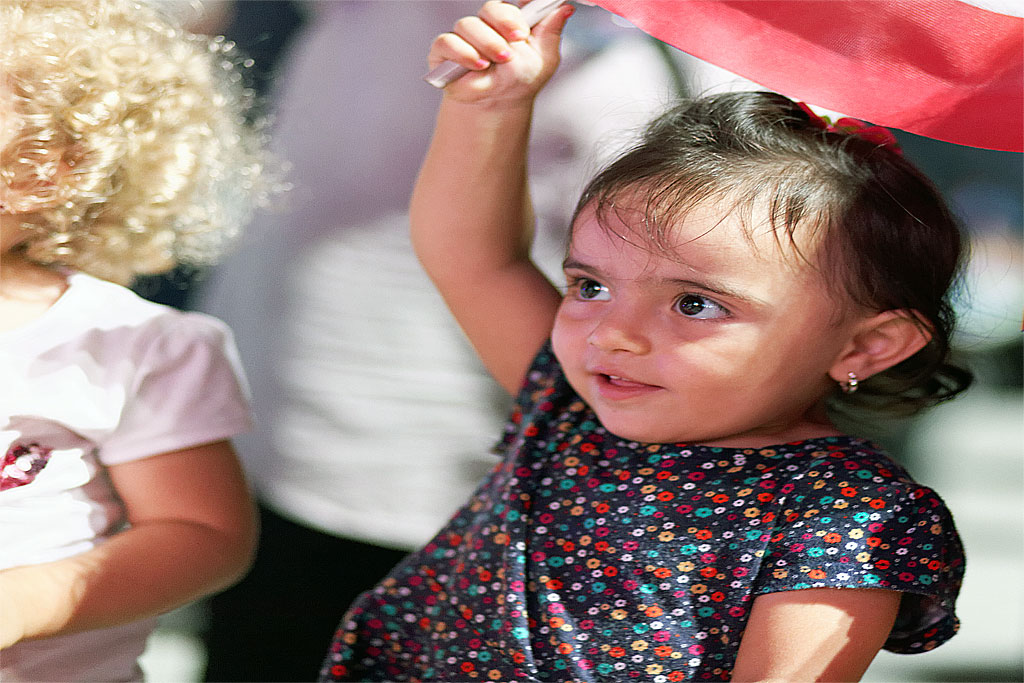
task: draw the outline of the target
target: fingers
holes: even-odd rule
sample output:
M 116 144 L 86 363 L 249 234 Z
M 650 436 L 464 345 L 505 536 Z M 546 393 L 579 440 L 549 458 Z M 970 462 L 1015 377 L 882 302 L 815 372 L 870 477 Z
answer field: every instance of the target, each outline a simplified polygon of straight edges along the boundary
M 558 55 L 562 32 L 568 20 L 575 13 L 575 7 L 567 3 L 545 18 L 534 27 L 532 31 L 533 38 L 538 44 L 538 49 L 543 53 L 549 55 Z
M 508 43 L 525 40 L 530 37 L 530 27 L 526 24 L 521 10 L 512 4 L 495 0 L 491 0 L 485 4 L 477 15 L 486 23 Z
M 513 57 L 512 43 L 530 38 L 530 29 L 523 20 L 519 8 L 507 3 L 492 0 L 484 5 L 477 16 L 464 17 L 457 22 L 452 32 L 443 34 L 436 38 L 430 52 L 429 61 L 432 66 L 449 59 L 471 70 L 485 70 L 492 63 L 505 63 Z
M 480 70 L 488 68 L 491 62 L 482 56 L 480 52 L 455 33 L 445 33 L 436 37 L 431 47 L 428 57 L 428 63 L 431 69 L 446 61 L 450 61 L 472 70 Z

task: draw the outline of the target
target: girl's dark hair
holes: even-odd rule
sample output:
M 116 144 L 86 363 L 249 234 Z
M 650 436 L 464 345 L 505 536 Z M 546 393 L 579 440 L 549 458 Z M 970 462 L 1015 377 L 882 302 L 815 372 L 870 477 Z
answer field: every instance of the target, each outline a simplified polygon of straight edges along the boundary
M 837 297 L 873 311 L 901 310 L 914 312 L 917 321 L 930 335 L 931 341 L 915 355 L 862 383 L 857 394 L 837 394 L 843 403 L 908 414 L 958 394 L 971 383 L 971 373 L 948 363 L 954 316 L 949 294 L 959 279 L 964 247 L 959 223 L 933 184 L 893 148 L 852 134 L 825 129 L 789 98 L 770 92 L 727 93 L 683 102 L 650 123 L 637 144 L 599 173 L 585 189 L 577 205 L 574 220 L 585 207 L 593 205 L 600 220 L 611 210 L 641 211 L 645 219 L 636 236 L 653 249 L 672 250 L 671 229 L 681 215 L 703 201 L 724 202 L 745 219 L 755 204 L 766 207 L 777 239 L 788 239 L 795 247 L 794 230 L 817 231 L 817 252 L 811 262 Z

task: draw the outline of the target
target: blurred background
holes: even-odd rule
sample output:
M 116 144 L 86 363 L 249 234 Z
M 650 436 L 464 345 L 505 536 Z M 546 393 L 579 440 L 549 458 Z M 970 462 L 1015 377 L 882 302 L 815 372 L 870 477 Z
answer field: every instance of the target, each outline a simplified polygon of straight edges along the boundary
M 271 209 L 257 217 L 236 253 L 211 272 L 184 270 L 138 283 L 139 293 L 167 304 L 210 311 L 232 324 L 250 378 L 259 431 L 237 443 L 263 507 L 265 526 L 279 537 L 264 583 L 252 585 L 240 604 L 272 591 L 283 604 L 252 607 L 257 620 L 204 601 L 165 616 L 143 660 L 148 680 L 160 683 L 204 681 L 211 641 L 262 650 L 270 661 L 285 656 L 284 632 L 296 629 L 321 594 L 342 592 L 341 601 L 371 585 L 401 554 L 427 541 L 490 466 L 488 451 L 507 404 L 486 377 L 416 266 L 405 236 L 404 204 L 429 135 L 439 94 L 419 79 L 429 41 L 478 4 L 459 0 L 181 0 L 195 31 L 227 35 L 254 63 L 249 71 L 294 188 Z M 865 681 L 1024 681 L 1024 413 L 1021 329 L 1024 310 L 1024 168 L 1021 155 L 962 147 L 896 132 L 907 155 L 936 182 L 965 222 L 974 252 L 958 307 L 963 322 L 956 353 L 978 378 L 967 394 L 916 419 L 872 425 L 870 435 L 888 447 L 919 481 L 939 490 L 952 510 L 966 548 L 967 571 L 958 606 L 962 629 L 952 641 L 929 653 L 904 657 L 881 652 Z M 581 7 L 567 31 L 564 66 L 540 101 L 530 163 L 539 219 L 536 257 L 555 273 L 568 218 L 578 190 L 601 161 L 628 141 L 629 133 L 674 95 L 753 85 L 654 41 L 601 9 Z M 421 474 L 410 461 L 392 458 L 410 444 L 438 448 L 437 462 Z M 314 548 L 338 541 L 336 558 L 318 559 Z M 311 648 L 323 654 L 332 627 L 317 626 L 323 635 Z M 319 593 L 290 594 L 285 584 L 303 582 Z M 340 564 L 366 564 L 366 575 L 350 576 Z M 323 618 L 340 618 L 343 607 L 325 603 Z M 355 400 L 376 406 L 373 414 L 353 413 Z M 313 550 L 304 556 L 293 539 L 301 532 Z M 347 462 L 325 462 L 324 453 L 347 452 Z M 359 505 L 337 508 L 331 496 L 360 501 Z M 287 680 L 313 680 L 319 655 L 307 675 Z M 331 477 L 354 481 L 351 492 Z M 381 459 L 393 460 L 391 469 L 376 467 Z

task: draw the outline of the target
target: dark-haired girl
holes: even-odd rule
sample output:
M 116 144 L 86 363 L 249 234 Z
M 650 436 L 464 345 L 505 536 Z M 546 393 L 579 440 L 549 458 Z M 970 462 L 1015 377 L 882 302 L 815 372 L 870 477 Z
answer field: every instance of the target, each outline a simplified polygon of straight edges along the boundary
M 858 680 L 880 648 L 909 653 L 929 650 L 955 634 L 954 604 L 964 569 L 961 545 L 946 505 L 874 445 L 836 429 L 828 408 L 860 402 L 875 408 L 915 410 L 962 391 L 970 376 L 946 363 L 951 320 L 947 295 L 958 271 L 961 249 L 958 226 L 929 182 L 893 147 L 884 131 L 830 125 L 784 97 L 767 93 L 730 94 L 680 104 L 651 124 L 641 141 L 598 175 L 584 192 L 573 220 L 563 290 L 551 285 L 528 259 L 530 215 L 524 159 L 534 97 L 557 66 L 560 31 L 572 9 L 561 9 L 529 32 L 515 6 L 492 1 L 434 42 L 429 64 L 454 59 L 472 72 L 446 88 L 433 142 L 412 199 L 412 229 L 419 256 L 491 373 L 519 399 L 500 447 L 503 460 L 446 528 L 349 609 L 324 666 L 323 678 L 347 680 L 513 681 Z

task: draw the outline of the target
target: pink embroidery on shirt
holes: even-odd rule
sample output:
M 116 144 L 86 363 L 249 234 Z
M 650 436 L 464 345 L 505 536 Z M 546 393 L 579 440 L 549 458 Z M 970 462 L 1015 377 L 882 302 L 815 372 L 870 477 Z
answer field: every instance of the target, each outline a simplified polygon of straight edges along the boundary
M 7 451 L 0 466 L 0 491 L 18 487 L 31 483 L 46 465 L 50 458 L 52 449 L 42 446 L 37 443 L 29 444 L 15 444 Z

